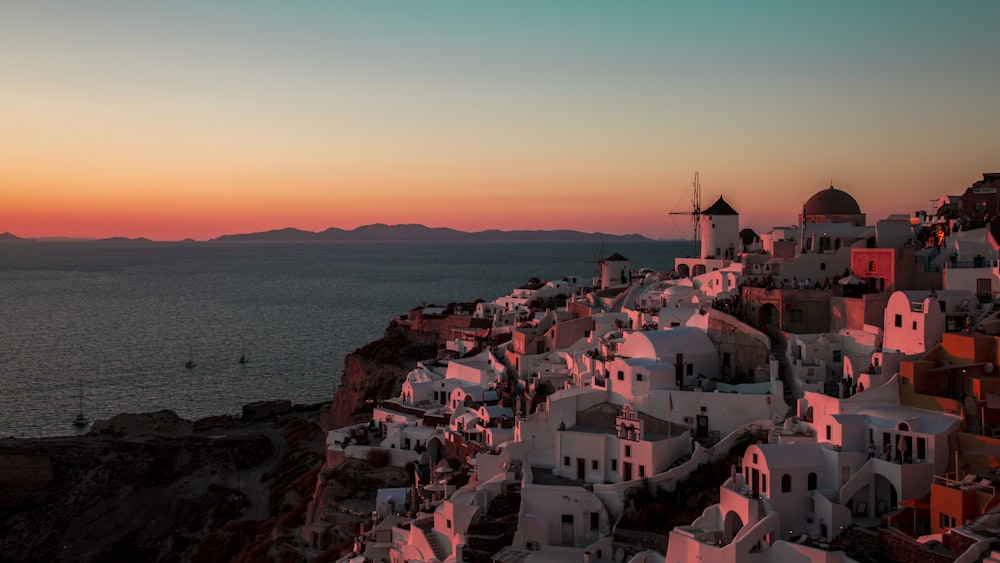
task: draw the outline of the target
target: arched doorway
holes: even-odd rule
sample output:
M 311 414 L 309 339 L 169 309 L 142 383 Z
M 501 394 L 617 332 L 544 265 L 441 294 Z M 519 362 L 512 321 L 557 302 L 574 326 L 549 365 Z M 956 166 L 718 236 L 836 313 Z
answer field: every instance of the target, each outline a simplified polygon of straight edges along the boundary
M 730 511 L 725 515 L 724 526 L 724 541 L 728 544 L 743 527 L 744 523 L 740 515 L 734 511 Z
M 440 460 L 444 458 L 446 454 L 446 450 L 439 437 L 433 436 L 427 440 L 427 451 L 429 463 L 432 467 L 437 464 Z
M 882 475 L 875 475 L 875 515 L 880 516 L 895 509 L 898 503 L 898 494 L 894 485 Z
M 780 313 L 777 307 L 770 303 L 766 303 L 759 309 L 758 316 L 758 323 L 762 330 L 770 335 L 780 331 Z

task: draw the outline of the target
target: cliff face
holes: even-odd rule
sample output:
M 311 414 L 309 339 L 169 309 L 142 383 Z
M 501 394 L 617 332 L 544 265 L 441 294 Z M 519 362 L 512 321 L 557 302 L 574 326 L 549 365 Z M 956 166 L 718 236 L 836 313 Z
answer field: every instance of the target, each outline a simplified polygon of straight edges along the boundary
M 345 358 L 345 369 L 341 383 L 334 394 L 330 410 L 323 413 L 322 422 L 325 430 L 340 428 L 350 425 L 368 422 L 373 408 L 381 400 L 392 398 L 400 394 L 402 384 L 409 370 L 415 367 L 417 361 L 436 357 L 437 344 L 430 344 L 416 332 L 411 332 L 407 326 L 394 319 L 383 337 L 360 348 Z
M 170 413 L 124 414 L 95 425 L 88 437 L 0 440 L 0 561 L 191 561 L 198 562 L 283 560 L 282 551 L 300 525 L 322 462 L 324 434 L 316 422 L 316 411 L 300 410 L 287 417 L 247 422 L 232 419 L 191 423 Z
M 8 482 L 0 493 L 0 526 L 6 531 L 0 535 L 0 560 L 127 560 L 166 561 L 192 558 L 205 534 L 239 515 L 243 495 L 228 482 L 230 476 L 261 464 L 271 451 L 267 438 L 257 435 L 219 437 L 215 440 L 191 437 L 182 440 L 158 437 L 128 440 L 97 438 L 38 440 L 4 440 L 0 445 L 0 463 L 22 470 L 43 461 L 51 480 L 21 479 Z

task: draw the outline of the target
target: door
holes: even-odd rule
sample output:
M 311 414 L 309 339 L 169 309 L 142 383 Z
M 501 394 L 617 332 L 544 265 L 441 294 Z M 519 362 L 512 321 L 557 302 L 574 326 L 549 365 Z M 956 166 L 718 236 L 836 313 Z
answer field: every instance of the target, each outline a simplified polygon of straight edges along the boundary
M 684 365 L 684 358 L 682 353 L 677 353 L 675 360 L 675 382 L 676 388 L 680 389 L 683 387 Z
M 708 415 L 696 415 L 696 437 L 703 438 L 707 438 L 709 433 L 708 426 Z
M 632 480 L 632 462 L 623 462 L 623 480 L 628 481 Z
M 581 458 L 577 458 L 577 479 L 581 480 L 585 480 L 585 460 Z
M 562 514 L 561 543 L 563 545 L 573 545 L 573 528 L 574 520 L 573 515 Z

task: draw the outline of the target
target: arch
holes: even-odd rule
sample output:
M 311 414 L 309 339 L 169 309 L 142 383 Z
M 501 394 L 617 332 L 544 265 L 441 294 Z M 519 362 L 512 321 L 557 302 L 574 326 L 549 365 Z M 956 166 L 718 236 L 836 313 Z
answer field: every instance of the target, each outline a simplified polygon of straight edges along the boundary
M 680 264 L 676 266 L 678 277 L 685 278 L 690 276 L 690 267 L 686 264 Z
M 726 513 L 724 521 L 724 537 L 727 544 L 737 535 L 744 526 L 744 523 L 741 516 L 733 510 Z
M 874 484 L 875 516 L 880 516 L 895 509 L 898 502 L 898 492 L 892 482 L 882 475 L 876 474 Z
M 434 465 L 446 456 L 447 452 L 446 448 L 439 436 L 433 436 L 428 439 L 426 443 L 428 458 L 431 465 Z
M 421 563 L 427 560 L 424 556 L 423 552 L 412 544 L 406 544 L 402 550 L 402 557 L 404 561 L 417 563 Z
M 907 432 L 910 430 L 908 423 L 904 422 L 899 422 L 897 426 L 897 430 Z
M 706 266 L 703 264 L 696 264 L 692 271 L 692 276 L 697 276 L 702 275 L 706 273 Z
M 776 306 L 770 303 L 766 303 L 759 309 L 758 317 L 759 325 L 763 328 L 767 329 L 768 328 L 775 330 L 780 329 L 780 312 Z M 769 332 L 766 329 L 765 332 Z

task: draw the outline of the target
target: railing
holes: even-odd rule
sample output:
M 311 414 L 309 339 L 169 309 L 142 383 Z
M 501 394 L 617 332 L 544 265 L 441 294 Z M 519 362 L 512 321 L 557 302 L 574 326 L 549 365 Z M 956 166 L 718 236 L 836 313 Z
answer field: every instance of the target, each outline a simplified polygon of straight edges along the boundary
M 962 490 L 976 490 L 986 492 L 992 496 L 996 496 L 996 489 L 989 480 L 976 477 L 972 478 L 968 477 L 962 480 L 958 480 L 952 479 L 943 475 L 934 475 L 931 483 L 950 488 Z

